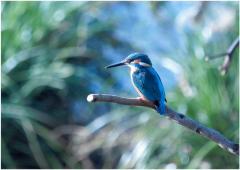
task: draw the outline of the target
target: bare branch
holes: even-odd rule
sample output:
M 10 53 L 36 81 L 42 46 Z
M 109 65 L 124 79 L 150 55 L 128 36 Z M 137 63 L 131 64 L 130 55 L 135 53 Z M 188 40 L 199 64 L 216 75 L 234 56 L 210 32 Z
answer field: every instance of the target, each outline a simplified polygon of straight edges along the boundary
M 222 148 L 233 154 L 238 155 L 239 155 L 239 144 L 237 144 L 229 140 L 217 131 L 211 128 L 209 128 L 198 122 L 190 118 L 183 114 L 179 113 L 176 112 L 167 106 L 166 107 L 166 112 L 165 116 L 179 124 L 187 128 L 208 139 L 213 141 L 219 145 Z M 155 109 L 154 105 L 152 103 L 144 101 L 139 98 L 125 98 L 111 95 L 103 94 L 92 94 L 88 95 L 87 100 L 89 102 L 104 102 L 115 103 L 124 105 L 139 106 L 148 107 L 154 109 Z
M 232 61 L 233 53 L 238 46 L 239 44 L 239 38 L 237 38 L 231 45 L 228 50 L 227 53 L 227 54 L 224 60 L 223 64 L 220 69 L 221 70 L 221 74 L 223 75 L 226 74 L 227 71 L 230 65 L 231 59 Z
M 205 60 L 208 61 L 210 59 L 215 59 L 221 57 L 225 57 L 223 64 L 220 68 L 221 74 L 224 75 L 225 75 L 230 65 L 233 55 L 234 52 L 237 47 L 238 47 L 239 43 L 239 37 L 237 37 L 228 49 L 227 52 L 222 53 L 214 55 L 215 56 L 209 56 L 205 57 Z

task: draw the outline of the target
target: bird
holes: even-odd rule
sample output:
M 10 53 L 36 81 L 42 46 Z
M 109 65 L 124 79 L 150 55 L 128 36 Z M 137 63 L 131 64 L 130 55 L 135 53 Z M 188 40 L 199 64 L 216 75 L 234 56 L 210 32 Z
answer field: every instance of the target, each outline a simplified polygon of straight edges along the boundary
M 156 110 L 160 115 L 164 115 L 166 113 L 166 109 L 165 102 L 167 102 L 165 95 L 165 91 L 160 77 L 154 68 L 153 69 L 152 63 L 148 56 L 148 55 L 140 53 L 133 53 L 129 55 L 126 58 L 120 62 L 106 66 L 105 68 L 110 68 L 127 65 L 130 69 L 130 73 L 131 81 L 135 89 L 140 96 L 140 99 L 146 101 L 150 102 L 154 105 Z

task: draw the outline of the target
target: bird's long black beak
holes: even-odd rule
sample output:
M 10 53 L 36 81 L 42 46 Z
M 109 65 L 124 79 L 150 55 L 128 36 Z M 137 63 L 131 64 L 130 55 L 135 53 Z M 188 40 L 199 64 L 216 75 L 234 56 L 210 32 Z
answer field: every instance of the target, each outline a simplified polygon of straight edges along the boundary
M 106 66 L 105 68 L 110 68 L 124 65 L 127 63 L 124 61 L 121 62 L 117 63 Z

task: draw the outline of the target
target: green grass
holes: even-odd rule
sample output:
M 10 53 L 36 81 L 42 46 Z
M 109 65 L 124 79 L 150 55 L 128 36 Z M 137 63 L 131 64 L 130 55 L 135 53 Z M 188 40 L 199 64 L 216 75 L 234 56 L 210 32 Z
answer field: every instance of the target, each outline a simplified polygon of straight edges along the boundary
M 105 103 L 88 104 L 85 97 L 90 93 L 111 93 L 122 96 L 134 96 L 131 91 L 125 88 L 128 81 L 119 82 L 125 72 L 116 71 L 106 72 L 103 67 L 111 62 L 111 58 L 107 54 L 115 52 L 117 56 L 141 49 L 141 47 L 115 36 L 118 25 L 118 18 L 112 18 L 108 10 L 113 6 L 128 6 L 130 10 L 134 10 L 133 6 L 138 3 L 82 2 L 2 2 L 1 56 L 2 104 L 1 102 L 2 118 L 1 123 L 2 133 L 1 140 L 2 168 L 125 168 L 164 168 L 168 166 L 175 166 L 179 168 L 239 168 L 238 157 L 223 150 L 215 144 L 146 108 L 125 106 Z M 223 58 L 205 62 L 203 52 L 213 54 L 224 51 L 239 34 L 238 25 L 239 16 L 236 14 L 234 25 L 220 34 L 215 34 L 208 42 L 204 37 L 201 29 L 211 21 L 202 19 L 197 26 L 182 32 L 181 39 L 185 49 L 174 47 L 166 55 L 169 60 L 178 64 L 183 72 L 173 73 L 177 80 L 175 86 L 167 92 L 168 105 L 180 112 L 184 113 L 206 125 L 219 131 L 232 141 L 239 141 L 239 123 L 239 50 L 235 51 L 230 68 L 225 76 L 221 76 L 218 68 L 223 62 Z M 158 9 L 170 8 L 167 3 L 151 3 L 153 20 L 159 29 L 165 23 L 163 18 L 170 19 L 165 16 L 158 15 Z M 239 10 L 235 3 L 222 3 L 223 6 L 231 8 L 238 14 Z M 204 14 L 207 19 L 211 18 L 212 12 L 210 7 Z M 155 58 L 160 64 L 163 58 Z M 215 7 L 216 3 L 212 2 L 209 6 Z M 143 3 L 146 7 L 149 3 Z

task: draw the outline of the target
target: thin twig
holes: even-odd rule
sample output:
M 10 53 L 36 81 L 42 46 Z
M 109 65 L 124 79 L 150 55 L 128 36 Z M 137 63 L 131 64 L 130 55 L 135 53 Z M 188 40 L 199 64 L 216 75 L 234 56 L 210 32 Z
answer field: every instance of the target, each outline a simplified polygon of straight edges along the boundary
M 205 57 L 206 62 L 207 61 L 211 59 L 215 59 L 221 57 L 225 57 L 224 61 L 221 67 L 220 68 L 221 74 L 224 75 L 225 75 L 230 65 L 231 61 L 233 57 L 233 54 L 236 48 L 238 47 L 239 43 L 239 37 L 237 37 L 228 49 L 227 52 L 220 53 L 212 56 L 209 56 Z
M 239 155 L 239 144 L 233 142 L 229 140 L 217 131 L 211 128 L 209 128 L 198 122 L 190 118 L 185 115 L 176 112 L 167 106 L 166 107 L 166 112 L 165 116 L 179 124 L 195 132 L 200 135 L 205 137 L 210 140 L 214 141 L 216 143 L 222 148 L 233 154 L 238 155 Z M 149 107 L 150 108 L 155 109 L 154 105 L 152 103 L 145 101 L 141 100 L 138 98 L 125 98 L 111 95 L 103 94 L 92 94 L 88 95 L 87 100 L 89 102 L 104 102 L 115 103 L 124 105 L 139 106 Z

